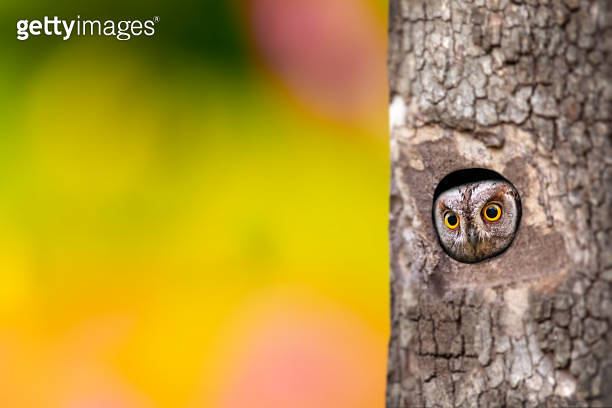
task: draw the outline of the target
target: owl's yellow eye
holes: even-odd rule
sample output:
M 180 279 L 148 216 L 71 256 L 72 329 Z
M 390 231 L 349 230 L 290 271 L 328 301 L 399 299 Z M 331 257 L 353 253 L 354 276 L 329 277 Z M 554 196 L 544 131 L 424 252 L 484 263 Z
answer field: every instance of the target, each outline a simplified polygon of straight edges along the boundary
M 497 204 L 492 203 L 487 205 L 486 205 L 483 210 L 483 215 L 486 220 L 492 222 L 499 220 L 502 214 L 502 212 L 501 207 Z
M 457 228 L 459 224 L 459 219 L 457 215 L 453 212 L 450 212 L 446 213 L 444 218 L 445 222 L 445 224 L 448 228 L 453 230 Z

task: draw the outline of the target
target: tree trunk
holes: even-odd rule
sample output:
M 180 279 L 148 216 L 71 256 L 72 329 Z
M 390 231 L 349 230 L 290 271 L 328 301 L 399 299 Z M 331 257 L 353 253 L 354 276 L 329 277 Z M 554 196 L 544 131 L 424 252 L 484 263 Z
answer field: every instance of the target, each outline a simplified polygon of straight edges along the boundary
M 612 406 L 612 254 L 610 248 L 612 240 L 612 2 L 604 0 L 390 0 L 389 63 L 392 173 L 390 237 L 391 249 L 391 334 L 389 346 L 387 408 L 411 407 L 496 406 Z M 441 248 L 431 219 L 433 194 L 438 182 L 449 173 L 462 168 L 486 168 L 496 171 L 512 182 L 521 195 L 523 214 L 516 238 L 507 252 L 477 264 L 463 264 L 449 257 Z

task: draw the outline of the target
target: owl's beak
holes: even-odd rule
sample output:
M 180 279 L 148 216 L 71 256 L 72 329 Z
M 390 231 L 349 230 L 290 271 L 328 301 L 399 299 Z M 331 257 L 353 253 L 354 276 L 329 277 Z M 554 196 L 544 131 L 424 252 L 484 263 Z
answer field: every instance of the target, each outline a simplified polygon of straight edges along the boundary
M 470 228 L 468 231 L 468 240 L 471 246 L 472 246 L 475 250 L 479 242 L 479 238 L 475 229 L 474 228 Z

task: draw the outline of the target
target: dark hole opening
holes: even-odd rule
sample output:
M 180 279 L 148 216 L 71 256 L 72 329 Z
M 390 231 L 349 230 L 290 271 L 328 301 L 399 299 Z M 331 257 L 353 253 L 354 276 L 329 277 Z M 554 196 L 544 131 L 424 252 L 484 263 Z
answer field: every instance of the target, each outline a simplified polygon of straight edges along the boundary
M 451 188 L 459 186 L 464 184 L 487 180 L 502 180 L 512 184 L 508 180 L 498 173 L 492 170 L 481 168 L 471 168 L 467 169 L 461 169 L 448 174 L 439 182 L 434 192 L 433 203 L 441 193 Z

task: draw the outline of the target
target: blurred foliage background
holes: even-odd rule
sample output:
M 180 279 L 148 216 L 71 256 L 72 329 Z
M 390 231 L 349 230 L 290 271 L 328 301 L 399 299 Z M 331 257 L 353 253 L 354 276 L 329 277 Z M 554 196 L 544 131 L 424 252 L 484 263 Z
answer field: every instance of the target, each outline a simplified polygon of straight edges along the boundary
M 383 406 L 388 327 L 387 216 L 388 178 L 386 52 L 386 0 L 105 1 L 39 1 L 3 0 L 0 6 L 0 360 L 0 407 L 90 408 L 159 407 L 366 408 Z M 63 19 L 158 19 L 155 37 L 139 37 L 126 41 L 92 37 L 16 39 L 16 21 L 42 18 L 46 15 Z

